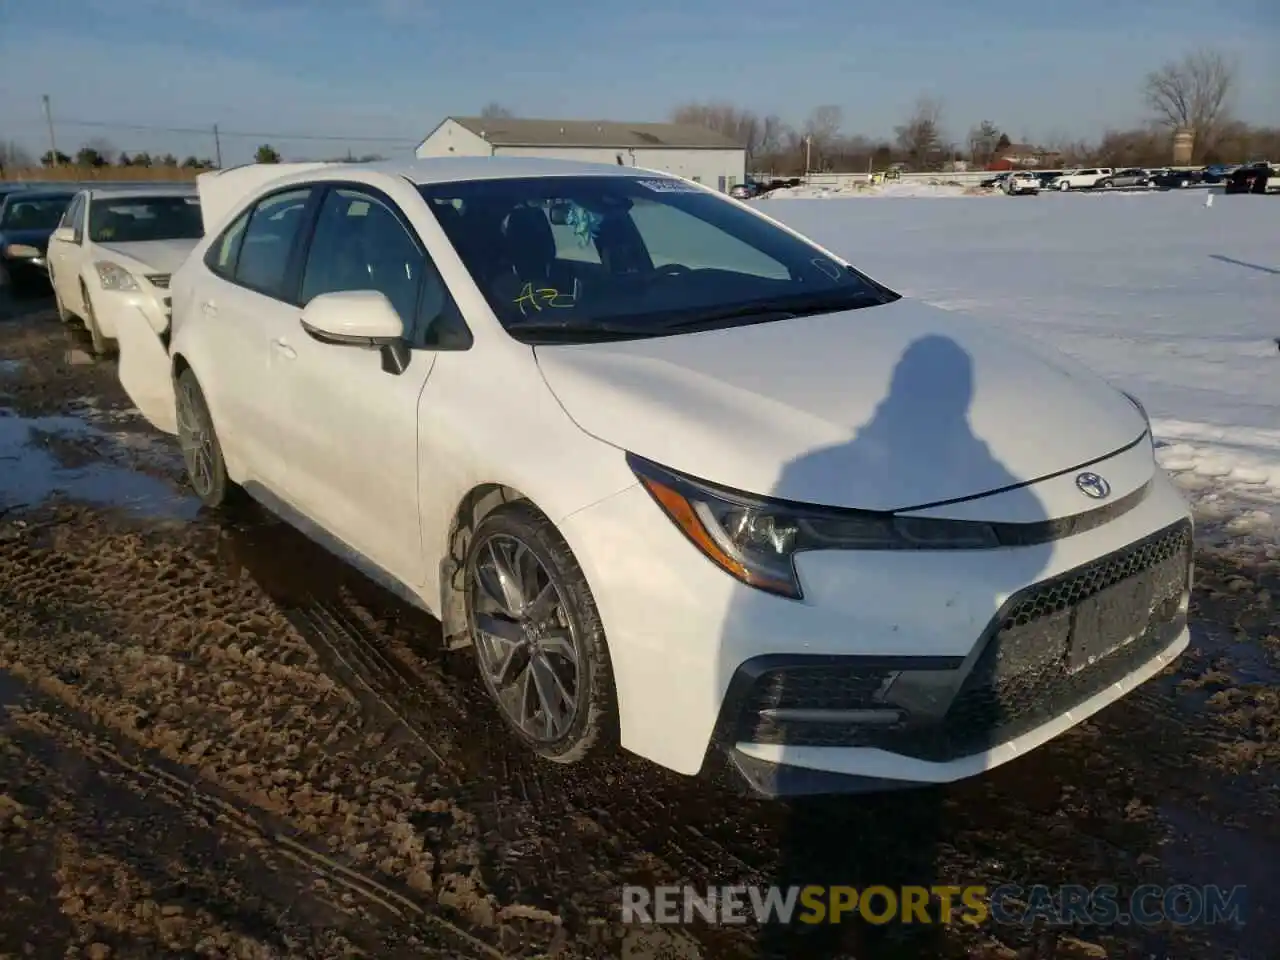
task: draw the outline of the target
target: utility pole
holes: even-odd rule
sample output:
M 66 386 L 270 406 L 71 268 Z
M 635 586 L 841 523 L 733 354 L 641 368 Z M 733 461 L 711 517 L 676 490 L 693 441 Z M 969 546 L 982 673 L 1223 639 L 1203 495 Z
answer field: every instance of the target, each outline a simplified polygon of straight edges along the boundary
M 215 162 L 218 169 L 222 168 L 222 162 L 219 131 L 218 124 L 213 124 L 213 134 L 215 142 Z
M 805 136 L 806 157 L 805 168 L 805 177 L 807 182 L 809 177 L 811 166 L 811 156 L 812 134 Z
M 42 100 L 43 108 L 47 123 L 50 143 L 50 153 L 51 167 L 55 168 L 59 166 L 54 125 L 52 117 L 50 99 L 49 95 L 43 95 Z

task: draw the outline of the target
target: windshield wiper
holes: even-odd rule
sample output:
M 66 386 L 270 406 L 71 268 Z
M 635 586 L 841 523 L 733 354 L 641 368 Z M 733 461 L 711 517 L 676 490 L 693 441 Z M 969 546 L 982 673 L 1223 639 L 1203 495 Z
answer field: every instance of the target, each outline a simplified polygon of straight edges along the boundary
M 875 290 L 857 291 L 856 296 L 824 294 L 805 298 L 791 297 L 760 301 L 723 308 L 716 308 L 687 315 L 661 325 L 663 330 L 683 330 L 740 320 L 750 320 L 761 323 L 860 308 L 887 302 Z
M 653 325 L 632 325 L 593 320 L 593 321 L 554 323 L 512 323 L 507 328 L 509 333 L 521 339 L 526 335 L 557 340 L 578 341 L 610 340 L 661 335 L 665 328 Z

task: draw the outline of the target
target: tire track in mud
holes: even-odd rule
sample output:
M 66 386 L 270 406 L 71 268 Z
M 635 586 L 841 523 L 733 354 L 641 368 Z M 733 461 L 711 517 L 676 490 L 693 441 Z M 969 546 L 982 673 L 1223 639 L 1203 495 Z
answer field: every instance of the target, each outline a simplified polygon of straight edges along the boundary
M 41 703 L 9 708 L 8 743 L 25 755 L 28 768 L 16 787 L 29 817 L 40 811 L 62 823 L 88 821 L 107 830 L 75 838 L 85 847 L 116 853 L 163 893 L 168 890 L 187 910 L 203 910 L 228 929 L 292 955 L 305 944 L 309 956 L 349 955 L 351 946 L 374 956 L 437 956 L 443 958 L 500 958 L 505 955 L 424 909 L 409 893 L 351 868 L 320 851 L 288 827 L 263 813 L 218 793 L 158 759 L 106 739 L 53 704 Z

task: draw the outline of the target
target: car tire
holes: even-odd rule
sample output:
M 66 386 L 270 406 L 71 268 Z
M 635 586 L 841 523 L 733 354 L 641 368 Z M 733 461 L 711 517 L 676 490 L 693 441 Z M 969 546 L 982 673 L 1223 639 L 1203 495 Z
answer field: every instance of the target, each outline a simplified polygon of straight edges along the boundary
M 614 684 L 603 626 L 585 575 L 555 525 L 526 501 L 503 505 L 484 517 L 470 538 L 465 565 L 465 610 L 481 681 L 507 727 L 540 757 L 563 764 L 575 763 L 616 743 L 618 725 Z
M 225 462 L 207 403 L 193 371 L 187 368 L 175 380 L 175 400 L 178 437 L 189 484 L 205 506 L 216 509 L 233 500 L 238 487 L 228 476 Z
M 97 322 L 93 306 L 86 284 L 81 280 L 81 289 L 84 306 L 83 322 L 86 330 L 90 336 L 92 351 L 95 356 L 103 356 L 109 353 L 111 348 L 111 343 L 102 333 Z
M 1115 186 L 1113 181 L 1109 180 L 1103 180 L 1094 185 L 1106 189 L 1111 189 Z
M 1071 188 L 1071 184 L 1065 181 L 1059 185 L 1058 189 L 1062 192 L 1069 192 Z

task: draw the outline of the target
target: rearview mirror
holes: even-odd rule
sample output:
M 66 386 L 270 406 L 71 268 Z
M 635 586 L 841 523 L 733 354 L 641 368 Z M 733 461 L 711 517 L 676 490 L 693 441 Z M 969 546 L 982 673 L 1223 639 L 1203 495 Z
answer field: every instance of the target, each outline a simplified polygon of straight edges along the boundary
M 569 210 L 569 205 L 564 203 L 553 203 L 549 208 L 549 220 L 554 225 L 566 225 L 568 222 Z
M 52 237 L 56 240 L 72 243 L 76 242 L 76 233 L 74 227 L 70 226 L 59 226 L 54 231 Z
M 410 352 L 404 338 L 403 320 L 385 295 L 376 289 L 332 292 L 316 296 L 304 307 L 300 323 L 307 334 L 317 341 L 328 344 L 381 350 L 383 370 L 397 375 L 403 372 L 410 360 Z

